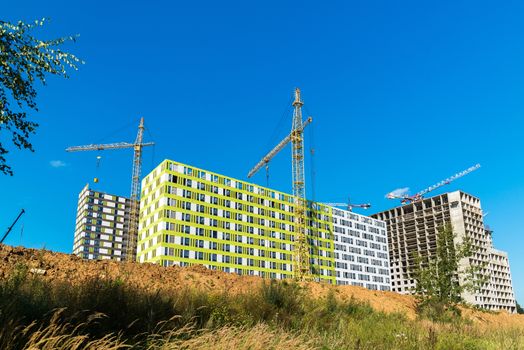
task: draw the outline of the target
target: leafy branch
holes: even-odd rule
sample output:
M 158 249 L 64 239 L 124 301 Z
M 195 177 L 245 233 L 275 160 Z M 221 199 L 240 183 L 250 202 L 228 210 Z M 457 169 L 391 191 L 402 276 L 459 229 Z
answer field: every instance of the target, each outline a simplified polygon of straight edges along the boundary
M 0 20 L 0 136 L 10 133 L 12 143 L 19 149 L 35 150 L 29 140 L 30 135 L 35 133 L 38 124 L 29 120 L 24 109 L 28 108 L 38 111 L 36 100 L 37 92 L 34 85 L 37 80 L 46 85 L 46 74 L 68 77 L 67 69 L 77 70 L 79 64 L 85 63 L 73 54 L 61 50 L 60 46 L 68 41 L 75 41 L 78 36 L 70 36 L 49 40 L 41 40 L 30 34 L 36 29 L 45 25 L 46 18 L 29 23 L 19 21 L 16 25 Z M 12 169 L 6 162 L 5 156 L 8 152 L 7 147 L 0 142 L 0 171 L 4 174 L 13 175 Z M 14 101 L 16 110 L 11 106 Z

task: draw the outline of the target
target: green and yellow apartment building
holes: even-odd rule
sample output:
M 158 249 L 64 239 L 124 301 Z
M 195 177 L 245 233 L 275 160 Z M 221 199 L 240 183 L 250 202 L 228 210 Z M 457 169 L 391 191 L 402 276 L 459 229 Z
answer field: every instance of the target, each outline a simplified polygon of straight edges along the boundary
M 288 194 L 170 160 L 165 160 L 146 176 L 142 181 L 137 257 L 139 262 L 149 262 L 165 266 L 202 264 L 208 268 L 232 273 L 282 279 L 293 277 L 293 247 L 295 239 L 294 198 Z M 385 222 L 318 203 L 308 202 L 307 233 L 311 271 L 314 278 L 333 284 L 356 285 L 377 290 L 390 290 L 389 266 L 386 227 Z

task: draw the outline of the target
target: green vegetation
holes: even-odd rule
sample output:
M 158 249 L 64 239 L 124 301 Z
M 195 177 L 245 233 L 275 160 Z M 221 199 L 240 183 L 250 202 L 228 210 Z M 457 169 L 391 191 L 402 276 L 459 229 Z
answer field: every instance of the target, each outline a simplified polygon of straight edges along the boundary
M 32 31 L 44 25 L 45 21 L 41 19 L 29 24 L 20 21 L 16 24 L 0 21 L 0 132 L 9 133 L 13 144 L 19 149 L 26 149 L 33 151 L 32 145 L 29 141 L 29 136 L 34 133 L 38 125 L 34 122 L 28 120 L 24 107 L 37 110 L 35 82 L 47 83 L 45 78 L 47 74 L 67 77 L 66 68 L 76 69 L 81 61 L 72 54 L 62 51 L 59 47 L 67 41 L 74 41 L 76 37 L 67 37 L 50 40 L 41 40 L 31 35 Z M 0 141 L 0 173 L 12 175 L 12 169 L 6 162 L 5 156 L 9 151 Z M 16 107 L 10 106 L 15 103 Z
M 520 314 L 524 314 L 524 310 L 517 301 L 516 305 L 517 313 Z
M 446 321 L 452 321 L 460 312 L 457 305 L 463 301 L 461 295 L 465 290 L 474 292 L 480 289 L 487 281 L 489 277 L 481 273 L 484 266 L 470 266 L 466 269 L 460 269 L 460 260 L 471 257 L 474 253 L 471 241 L 466 239 L 460 244 L 455 244 L 456 236 L 450 223 L 440 228 L 437 237 L 437 244 L 436 253 L 433 257 L 415 255 L 415 263 L 417 267 L 413 274 L 416 284 L 415 293 L 419 300 L 419 311 L 426 317 L 433 320 Z M 464 280 L 459 283 L 459 274 L 464 275 Z
M 321 299 L 310 296 L 300 285 L 284 281 L 266 281 L 248 294 L 220 294 L 192 289 L 182 289 L 176 292 L 159 291 L 148 293 L 124 280 L 113 280 L 98 278 L 85 281 L 79 286 L 66 282 L 50 282 L 42 277 L 30 275 L 25 266 L 20 265 L 10 279 L 0 281 L 0 349 L 117 349 L 121 348 L 148 349 L 381 349 L 521 349 L 524 344 L 524 331 L 512 329 L 489 331 L 479 329 L 457 316 L 449 323 L 435 323 L 422 320 L 410 320 L 402 314 L 377 312 L 368 305 L 352 299 L 341 302 L 334 291 Z

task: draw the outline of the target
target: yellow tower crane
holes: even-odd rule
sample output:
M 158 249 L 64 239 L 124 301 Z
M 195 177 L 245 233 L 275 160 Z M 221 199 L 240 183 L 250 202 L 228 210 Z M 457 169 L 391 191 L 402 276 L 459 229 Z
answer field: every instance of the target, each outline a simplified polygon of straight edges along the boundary
M 142 116 L 139 123 L 137 136 L 134 143 L 130 143 L 124 142 L 108 144 L 95 144 L 80 146 L 74 146 L 66 149 L 67 152 L 90 151 L 96 150 L 97 151 L 113 149 L 133 148 L 134 152 L 132 173 L 131 192 L 130 198 L 131 202 L 129 231 L 127 240 L 124 239 L 124 259 L 127 261 L 136 261 L 136 245 L 138 234 L 139 208 L 140 192 L 140 183 L 142 152 L 143 147 L 154 145 L 154 143 L 152 142 L 143 143 L 144 119 Z
M 309 250 L 307 245 L 306 230 L 306 218 L 307 204 L 305 187 L 304 164 L 304 150 L 303 131 L 306 126 L 312 122 L 311 116 L 303 122 L 302 117 L 302 113 L 301 109 L 303 105 L 300 94 L 300 88 L 295 88 L 295 98 L 293 104 L 294 109 L 292 127 L 291 133 L 287 136 L 265 156 L 262 159 L 248 174 L 248 179 L 252 176 L 265 165 L 267 166 L 270 160 L 291 141 L 292 145 L 292 172 L 293 194 L 295 201 L 295 218 L 296 234 L 293 252 L 293 270 L 295 278 L 302 280 L 310 278 L 311 274 L 309 255 Z

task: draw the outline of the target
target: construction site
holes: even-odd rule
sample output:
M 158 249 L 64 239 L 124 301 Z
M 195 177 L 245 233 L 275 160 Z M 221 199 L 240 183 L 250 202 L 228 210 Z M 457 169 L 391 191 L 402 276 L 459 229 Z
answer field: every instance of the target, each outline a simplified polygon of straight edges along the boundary
M 428 194 L 480 168 L 478 164 L 413 195 L 389 193 L 386 198 L 400 201 L 401 206 L 369 216 L 353 213 L 353 208 L 370 209 L 371 203 L 324 203 L 307 200 L 304 171 L 304 129 L 313 121 L 312 117 L 303 118 L 301 93 L 298 88 L 294 91 L 291 132 L 259 161 L 248 173 L 248 179 L 264 167 L 268 171 L 270 161 L 291 143 L 292 179 L 292 193 L 289 194 L 172 160 L 165 160 L 142 178 L 141 169 L 143 148 L 155 144 L 144 140 L 144 117 L 140 120 L 136 141 L 68 147 L 67 152 L 130 149 L 134 151 L 130 195 L 125 197 L 94 189 L 87 184 L 79 194 L 73 252 L 77 256 L 90 260 L 136 261 L 167 266 L 203 265 L 210 269 L 237 274 L 279 279 L 309 280 L 341 285 L 352 285 L 370 289 L 410 294 L 415 289 L 412 276 L 413 252 L 431 257 L 435 252 L 438 229 L 448 222 L 452 224 L 460 240 L 467 236 L 475 242 L 475 256 L 460 264 L 482 266 L 490 281 L 479 293 L 462 295 L 467 302 L 489 310 L 503 310 L 514 313 L 516 307 L 507 255 L 493 247 L 490 230 L 484 225 L 479 199 L 459 191 L 427 198 Z
M 312 118 L 303 119 L 301 92 L 296 88 L 293 97 L 293 116 L 291 132 L 262 158 L 247 174 L 248 179 L 261 169 L 268 171 L 269 164 L 287 145 L 291 144 L 292 194 L 166 158 L 142 177 L 142 149 L 155 143 L 144 141 L 145 121 L 141 117 L 135 141 L 68 147 L 67 152 L 97 151 L 97 164 L 102 150 L 133 149 L 130 196 L 124 196 L 101 190 L 98 176 L 83 187 L 78 195 L 72 254 L 68 254 L 0 245 L 0 290 L 6 327 L 0 330 L 0 348 L 95 349 L 145 348 L 202 349 L 227 349 L 234 346 L 240 349 L 521 349 L 524 319 L 518 315 L 508 254 L 494 248 L 491 229 L 485 224 L 480 199 L 461 190 L 433 195 L 435 191 L 480 169 L 477 164 L 412 195 L 393 190 L 384 197 L 401 203 L 397 207 L 367 216 L 352 211 L 371 209 L 372 203 L 326 203 L 309 200 L 306 193 L 304 128 L 313 122 Z M 430 262 L 438 255 L 439 237 L 448 223 L 453 229 L 453 251 L 467 241 L 471 242 L 472 254 L 461 259 L 454 273 L 461 285 L 467 285 L 468 269 L 473 269 L 486 280 L 476 290 L 462 289 L 459 303 L 432 315 L 422 309 L 416 281 L 420 257 Z M 0 241 L 4 241 L 26 211 L 22 209 Z
M 249 2 L 113 1 L 71 3 L 31 1 L 6 1 L 0 23 L 0 203 L 3 215 L 0 234 L 0 350 L 524 350 L 524 291 L 521 217 L 524 207 L 523 137 L 524 49 L 522 43 L 524 3 L 454 2 Z

